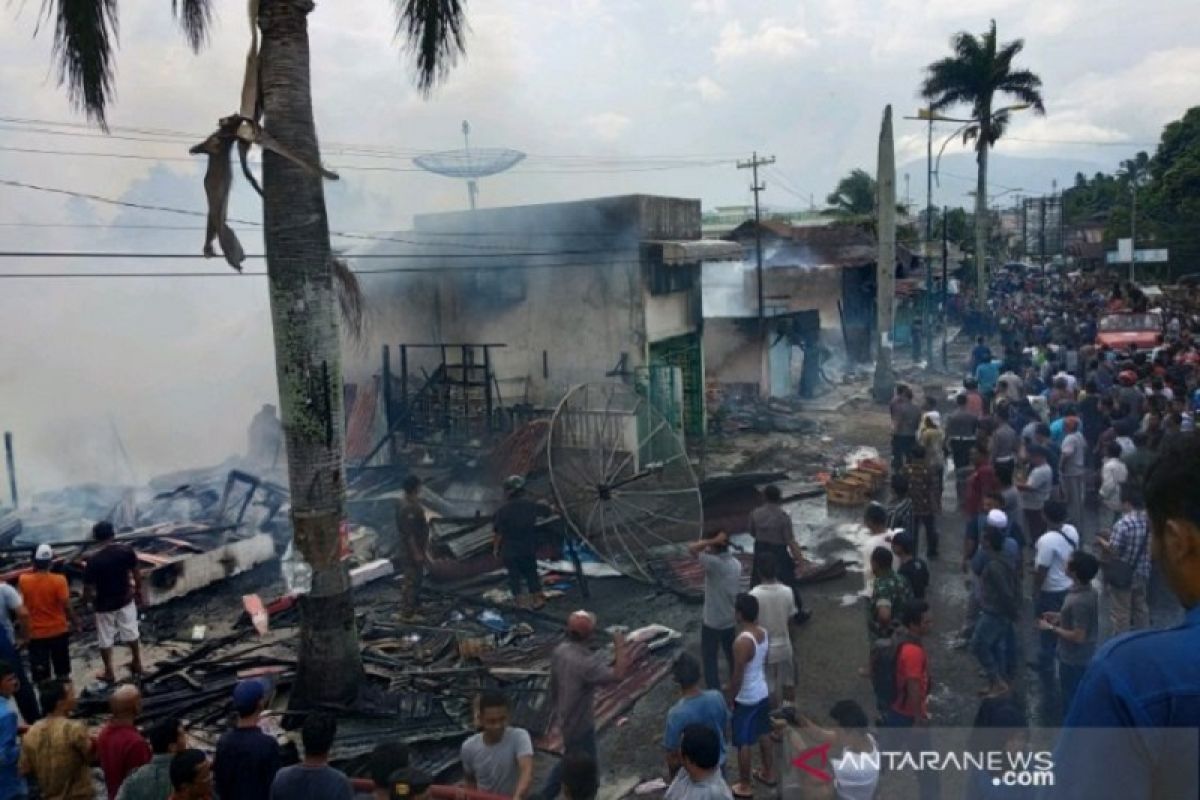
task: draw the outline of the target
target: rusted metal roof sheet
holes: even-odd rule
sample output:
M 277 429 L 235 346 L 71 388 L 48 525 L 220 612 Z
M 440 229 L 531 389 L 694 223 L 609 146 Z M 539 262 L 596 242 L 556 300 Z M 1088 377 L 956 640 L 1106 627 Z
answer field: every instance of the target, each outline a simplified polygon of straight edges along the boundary
M 379 379 L 377 375 L 368 382 L 358 385 L 354 394 L 352 407 L 348 415 L 345 446 L 346 458 L 360 460 L 368 455 L 378 439 L 377 432 L 377 414 L 379 403 Z
M 740 243 L 719 239 L 698 239 L 694 240 L 653 240 L 642 243 L 662 249 L 662 263 L 669 265 L 694 264 L 709 261 L 741 261 L 745 255 Z

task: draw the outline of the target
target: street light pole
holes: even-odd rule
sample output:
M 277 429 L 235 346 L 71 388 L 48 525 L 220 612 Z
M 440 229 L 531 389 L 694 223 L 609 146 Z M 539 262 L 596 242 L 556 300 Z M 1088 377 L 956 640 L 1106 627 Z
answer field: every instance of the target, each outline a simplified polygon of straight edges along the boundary
M 933 208 L 932 201 L 932 146 L 933 116 L 932 111 L 929 115 L 927 130 L 927 193 L 924 264 L 926 272 L 926 295 L 924 307 L 924 320 L 923 329 L 926 339 L 926 362 L 932 365 L 933 355 L 933 335 L 932 318 L 933 288 L 932 270 L 933 266 L 932 219 Z
M 1136 247 L 1136 224 L 1137 202 L 1137 192 L 1136 177 L 1131 170 L 1130 178 L 1132 201 L 1130 228 L 1130 261 L 1129 280 L 1131 284 L 1135 283 Z

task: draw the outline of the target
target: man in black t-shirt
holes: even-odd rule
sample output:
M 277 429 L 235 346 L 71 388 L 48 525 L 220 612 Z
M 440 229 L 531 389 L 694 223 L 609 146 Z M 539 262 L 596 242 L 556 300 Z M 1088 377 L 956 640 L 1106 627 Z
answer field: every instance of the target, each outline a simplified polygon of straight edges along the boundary
M 130 546 L 114 542 L 115 530 L 111 522 L 103 521 L 93 525 L 93 537 L 101 547 L 88 556 L 84 572 L 84 603 L 91 606 L 95 613 L 98 644 L 100 649 L 104 667 L 103 680 L 109 683 L 116 682 L 112 655 L 114 645 L 119 642 L 130 647 L 132 658 L 131 671 L 135 677 L 143 673 L 138 622 L 138 607 L 141 596 L 141 580 L 136 554 Z
M 898 574 L 908 581 L 915 599 L 924 600 L 930 580 L 930 574 L 926 563 L 915 555 L 916 546 L 912 535 L 906 531 L 894 535 L 891 542 L 893 552 L 899 561 Z
M 494 515 L 494 553 L 502 558 L 508 573 L 509 584 L 516 604 L 523 607 L 527 605 L 536 609 L 542 607 L 545 601 L 537 571 L 536 552 L 538 541 L 537 520 L 553 515 L 552 509 L 525 497 L 525 478 L 515 475 L 506 479 L 504 486 L 508 500 Z M 522 593 L 522 582 L 527 590 L 528 594 Z
M 221 800 L 268 800 L 272 783 L 281 766 L 281 753 L 277 741 L 259 728 L 259 720 L 268 703 L 271 687 L 263 678 L 241 680 L 234 688 L 233 705 L 238 718 L 236 726 L 222 735 L 217 744 L 213 767 L 215 788 Z

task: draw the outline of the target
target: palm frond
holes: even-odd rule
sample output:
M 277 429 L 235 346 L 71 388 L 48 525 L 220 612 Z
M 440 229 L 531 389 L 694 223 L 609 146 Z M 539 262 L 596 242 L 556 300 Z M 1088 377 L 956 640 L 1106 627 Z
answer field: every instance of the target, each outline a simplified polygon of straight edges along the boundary
M 59 85 L 66 85 L 70 102 L 106 130 L 106 108 L 114 93 L 114 49 L 118 36 L 117 0 L 43 0 L 35 36 L 43 23 L 53 18 L 54 26 L 52 56 L 57 63 Z
M 207 43 L 208 35 L 212 19 L 211 0 L 172 0 L 172 12 L 180 25 L 191 48 L 196 52 Z
M 465 0 L 394 0 L 397 16 L 396 37 L 403 40 L 405 49 L 411 51 L 416 65 L 416 83 L 422 93 L 428 94 L 437 82 L 445 77 L 460 55 L 464 53 L 467 28 L 465 16 Z
M 1029 104 L 1038 114 L 1045 114 L 1044 101 L 1040 91 L 1042 84 L 1041 78 L 1029 70 L 1015 70 L 1009 72 L 996 86 L 997 90 L 1011 94 L 1022 102 Z
M 363 341 L 366 331 L 366 299 L 356 275 L 342 258 L 334 256 L 332 260 L 332 272 L 334 279 L 334 287 L 338 302 L 345 331 L 349 334 L 350 339 L 357 342 Z

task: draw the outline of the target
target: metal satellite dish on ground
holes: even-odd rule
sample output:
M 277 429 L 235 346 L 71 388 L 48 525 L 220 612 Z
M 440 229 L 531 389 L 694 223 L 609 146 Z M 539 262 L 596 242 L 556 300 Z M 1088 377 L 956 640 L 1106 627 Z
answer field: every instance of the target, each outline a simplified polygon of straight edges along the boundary
M 465 179 L 467 183 L 470 208 L 475 209 L 477 205 L 478 190 L 477 179 L 506 171 L 524 159 L 526 153 L 506 148 L 480 148 L 472 149 L 469 144 L 470 125 L 464 120 L 462 127 L 465 144 L 463 149 L 421 155 L 413 159 L 415 165 L 425 170 L 448 177 Z
M 630 386 L 614 383 L 578 385 L 566 394 L 551 419 L 547 449 L 550 478 L 555 497 L 569 525 L 593 551 L 627 576 L 653 583 L 663 583 L 663 574 L 657 562 L 679 554 L 683 544 L 699 539 L 703 530 L 702 498 L 682 441 L 665 417 Z

